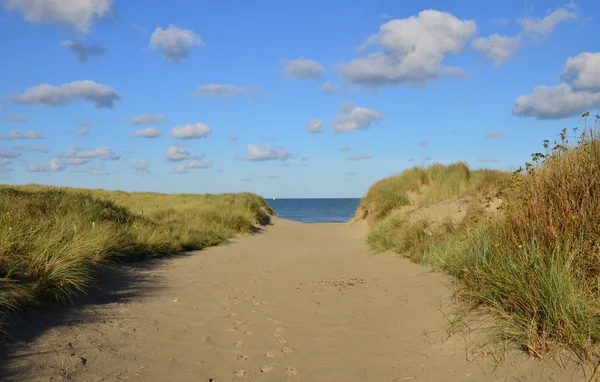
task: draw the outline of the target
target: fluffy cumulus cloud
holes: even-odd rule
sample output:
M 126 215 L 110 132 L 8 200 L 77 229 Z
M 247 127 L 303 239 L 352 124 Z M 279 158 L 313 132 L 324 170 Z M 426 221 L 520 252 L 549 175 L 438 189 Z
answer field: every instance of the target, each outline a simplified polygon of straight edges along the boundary
M 172 128 L 171 137 L 178 139 L 187 139 L 185 140 L 194 139 L 198 139 L 204 137 L 208 135 L 212 132 L 211 128 L 207 125 L 203 123 L 196 123 L 194 124 L 179 125 Z
M 35 104 L 49 106 L 58 106 L 65 105 L 73 101 L 78 100 L 89 102 L 100 108 L 113 108 L 114 102 L 121 99 L 119 93 L 105 85 L 93 82 L 88 80 L 78 81 L 65 84 L 59 87 L 44 84 L 27 89 L 23 94 L 6 96 L 7 98 L 18 104 Z
M 495 65 L 500 65 L 508 61 L 515 56 L 522 42 L 521 36 L 501 36 L 497 34 L 493 34 L 488 37 L 480 37 L 473 40 L 471 46 L 474 49 L 480 51 L 485 59 L 489 59 L 494 61 Z
M 207 169 L 212 167 L 213 163 L 212 161 L 192 160 L 188 162 L 187 167 L 190 169 Z
M 94 149 L 82 149 L 76 146 L 74 146 L 65 153 L 59 153 L 55 158 L 61 166 L 76 166 L 86 164 L 97 158 L 105 160 L 116 160 L 120 159 L 120 156 L 116 154 L 113 150 L 106 146 L 101 146 Z
M 347 160 L 351 161 L 364 160 L 371 159 L 372 157 L 371 155 L 365 154 L 357 154 L 347 158 Z
M 57 23 L 80 32 L 88 32 L 94 19 L 102 17 L 110 11 L 112 0 L 4 0 L 4 5 L 7 10 L 13 11 L 17 10 L 21 12 L 26 20 L 30 22 L 42 22 Z
M 569 57 L 566 62 L 564 69 L 561 75 L 562 80 L 568 83 L 575 91 L 581 91 L 600 92 L 600 52 L 594 53 L 585 52 L 573 57 Z
M 184 149 L 186 148 L 182 146 L 171 146 L 167 148 L 165 155 L 165 159 L 169 161 L 180 161 L 187 160 L 191 159 L 191 155 L 188 150 Z
M 518 21 L 521 27 L 521 31 L 516 35 L 512 36 L 502 36 L 498 34 L 493 34 L 487 37 L 479 37 L 474 39 L 471 44 L 472 48 L 481 52 L 483 57 L 486 59 L 494 61 L 495 65 L 502 65 L 511 59 L 516 56 L 517 51 L 521 48 L 528 42 L 540 42 L 548 38 L 558 24 L 576 19 L 577 15 L 574 11 L 564 8 L 560 8 L 543 18 L 524 18 Z
M 135 131 L 133 135 L 137 137 L 148 138 L 156 138 L 160 136 L 162 134 L 161 131 L 155 128 L 151 127 L 147 128 L 141 129 Z
M 148 114 L 141 114 L 130 119 L 130 123 L 136 125 L 146 124 L 153 123 L 161 122 L 166 120 L 166 116 L 162 114 L 154 114 L 156 115 Z
M 554 87 L 536 86 L 530 94 L 519 96 L 515 101 L 512 111 L 514 115 L 529 117 L 536 117 L 540 119 L 560 119 L 575 116 L 587 110 L 594 109 L 600 107 L 600 81 L 598 77 L 600 70 L 598 66 L 600 59 L 600 53 L 591 53 L 585 52 L 567 59 L 561 77 L 564 82 Z
M 379 32 L 367 39 L 361 48 L 376 44 L 383 50 L 339 65 L 340 74 L 347 80 L 366 87 L 374 87 L 388 85 L 404 85 L 421 86 L 434 79 L 450 75 L 464 75 L 464 69 L 443 66 L 443 62 L 447 55 L 462 52 L 468 42 L 476 34 L 476 23 L 472 20 L 461 20 L 449 13 L 432 10 L 423 10 L 418 15 L 407 18 L 392 20 L 382 25 Z
M 91 57 L 100 56 L 106 53 L 106 49 L 100 45 L 94 44 L 88 44 L 70 41 L 71 40 L 66 40 L 61 43 L 62 46 L 70 50 L 77 58 L 81 62 L 85 62 Z
M 59 158 L 53 158 L 49 163 L 40 165 L 41 164 L 34 164 L 27 167 L 27 170 L 31 172 L 55 172 L 64 170 L 65 166 L 61 162 Z
M 202 85 L 197 88 L 194 94 L 200 97 L 230 97 L 243 94 L 254 95 L 258 93 L 259 89 L 256 85 L 248 88 L 235 85 L 221 84 L 209 84 L 207 85 Z
M 131 165 L 130 167 L 136 171 L 139 172 L 143 172 L 148 173 L 150 172 L 149 167 L 149 161 L 145 159 L 141 159 L 136 162 L 136 163 Z
M 44 137 L 34 131 L 30 131 L 23 133 L 21 133 L 17 131 L 12 131 L 11 133 L 4 135 L 0 135 L 0 140 L 12 140 L 33 139 L 43 139 Z
M 205 46 L 204 43 L 196 33 L 190 30 L 182 29 L 171 24 L 166 30 L 159 27 L 152 34 L 149 46 L 155 50 L 160 50 L 164 58 L 169 60 L 176 64 L 180 64 L 181 60 L 189 58 L 191 49 L 198 46 Z
M 185 165 L 181 164 L 179 165 L 177 165 L 173 168 L 170 171 L 171 174 L 183 174 L 187 173 L 187 169 Z
M 316 61 L 304 58 L 305 57 L 300 57 L 294 60 L 284 60 L 285 64 L 284 73 L 292 78 L 301 79 L 320 79 L 324 73 L 325 70 L 322 64 Z
M 311 133 L 321 133 L 323 132 L 322 128 L 323 124 L 323 122 L 321 118 L 316 118 L 312 120 L 305 126 L 305 127 L 308 132 Z
M 344 103 L 338 110 L 337 115 L 333 123 L 334 133 L 348 132 L 360 129 L 367 129 L 371 124 L 380 120 L 384 119 L 384 115 L 372 109 L 361 107 L 357 107 L 352 103 Z
M 271 147 L 270 145 L 266 145 L 262 146 L 257 145 L 249 144 L 246 149 L 246 159 L 249 161 L 261 161 L 280 160 L 284 161 L 292 157 L 289 152 L 282 148 Z

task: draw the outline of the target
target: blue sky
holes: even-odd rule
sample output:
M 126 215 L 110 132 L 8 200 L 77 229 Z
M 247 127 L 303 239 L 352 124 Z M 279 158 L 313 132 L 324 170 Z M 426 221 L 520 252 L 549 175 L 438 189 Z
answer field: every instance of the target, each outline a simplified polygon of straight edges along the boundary
M 464 160 L 474 168 L 514 169 L 524 163 L 532 152 L 540 151 L 543 139 L 553 139 L 560 129 L 584 125 L 580 115 L 588 109 L 593 117 L 600 107 L 600 40 L 596 39 L 600 3 L 592 0 L 570 2 L 552 0 L 487 2 L 475 1 L 306 1 L 200 2 L 183 0 L 138 2 L 114 0 L 0 0 L 0 182 L 11 184 L 35 183 L 139 191 L 210 193 L 249 191 L 270 197 L 362 197 L 373 182 L 416 165 Z

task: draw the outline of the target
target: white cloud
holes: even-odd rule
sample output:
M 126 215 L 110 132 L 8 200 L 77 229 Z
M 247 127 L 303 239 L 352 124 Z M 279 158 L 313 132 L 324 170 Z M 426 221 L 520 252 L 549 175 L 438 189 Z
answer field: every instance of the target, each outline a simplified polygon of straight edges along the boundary
M 281 160 L 285 161 L 290 158 L 291 154 L 283 148 L 275 148 L 268 145 L 261 146 L 250 144 L 246 148 L 247 157 L 246 157 L 248 161 L 258 161 Z
M 501 138 L 504 134 L 504 132 L 502 131 L 487 131 L 484 136 L 487 138 Z
M 34 131 L 30 131 L 23 133 L 21 133 L 17 131 L 12 131 L 12 132 L 6 135 L 0 135 L 0 140 L 8 140 L 29 139 L 43 139 L 44 137 Z
M 13 163 L 12 162 L 10 159 L 6 158 L 0 158 L 0 167 L 5 166 L 7 166 Z
M 54 106 L 65 105 L 75 100 L 80 100 L 92 103 L 97 107 L 112 108 L 115 101 L 121 99 L 119 93 L 105 85 L 97 83 L 87 80 L 64 84 L 59 87 L 44 84 L 27 89 L 25 93 L 18 95 L 9 95 L 7 98 L 18 104 L 37 104 L 49 106 Z
M 325 70 L 322 64 L 316 61 L 304 58 L 305 57 L 300 57 L 294 60 L 285 60 L 286 65 L 284 69 L 284 73 L 293 78 L 300 79 L 320 79 L 324 73 Z
M 384 119 L 385 116 L 374 110 L 362 107 L 355 107 L 353 103 L 344 103 L 338 110 L 335 120 L 333 121 L 334 133 L 347 132 L 359 129 L 367 129 L 371 123 Z
M 78 166 L 86 164 L 92 161 L 93 158 L 79 157 L 71 157 L 65 158 L 57 157 L 62 165 L 73 166 Z
M 563 8 L 559 8 L 547 16 L 541 19 L 537 17 L 535 18 L 526 18 L 519 20 L 519 24 L 520 24 L 524 33 L 533 37 L 534 38 L 547 38 L 553 31 L 556 25 L 562 22 L 571 21 L 577 19 L 577 14 L 568 10 Z
M 40 165 L 35 164 L 28 167 L 27 170 L 31 172 L 55 172 L 63 170 L 65 168 L 64 166 L 58 158 L 54 158 L 48 164 Z
M 12 122 L 29 122 L 28 116 L 24 115 L 16 114 L 18 115 L 6 115 L 4 118 L 5 121 Z
M 518 21 L 522 29 L 516 36 L 501 36 L 497 34 L 493 34 L 488 37 L 480 37 L 473 40 L 470 46 L 474 49 L 482 52 L 484 58 L 493 60 L 496 66 L 502 65 L 515 57 L 518 50 L 524 46 L 526 41 L 540 42 L 549 37 L 556 25 L 562 22 L 570 21 L 577 18 L 577 14 L 561 7 L 549 15 L 542 19 L 538 18 L 525 18 Z
M 105 171 L 104 171 L 98 167 L 91 167 L 89 170 L 89 174 L 94 176 L 101 175 L 109 175 L 109 173 Z
M 157 28 L 152 35 L 149 44 L 150 48 L 161 51 L 163 57 L 171 61 L 176 64 L 180 64 L 181 60 L 189 58 L 190 52 L 193 47 L 206 45 L 204 43 L 196 33 L 190 30 L 182 29 L 170 24 L 168 29 Z
M 155 128 L 151 127 L 148 128 L 136 130 L 133 135 L 137 137 L 150 138 L 155 138 L 161 135 L 161 131 Z
M 57 23 L 62 25 L 84 33 L 88 32 L 94 19 L 103 17 L 111 9 L 112 0 L 5 0 L 4 3 L 5 8 L 10 11 L 18 10 L 22 12 L 26 20 L 30 22 L 44 22 Z
M 134 165 L 133 163 L 130 167 L 134 169 L 136 171 L 149 173 L 150 172 L 149 167 L 149 161 L 145 159 L 141 159 L 139 160 Z
M 178 139 L 196 139 L 207 136 L 212 132 L 211 128 L 207 125 L 203 123 L 197 123 L 193 124 L 179 125 L 172 128 L 171 137 Z
M 152 114 L 143 114 L 135 117 L 131 118 L 130 123 L 136 125 L 144 124 L 161 122 L 166 120 L 166 116 L 162 114 L 150 115 Z
M 171 169 L 170 173 L 175 174 L 183 174 L 187 173 L 187 169 L 185 165 L 178 165 Z
M 16 158 L 22 155 L 18 150 L 10 149 L 1 149 L 0 147 L 0 158 Z
M 350 146 L 346 145 L 340 147 L 340 151 L 344 152 L 345 151 L 349 151 L 351 150 Z
M 87 45 L 84 43 L 80 43 L 67 40 L 60 44 L 70 50 L 77 58 L 81 62 L 86 62 L 90 57 L 102 55 L 106 53 L 106 49 L 99 45 L 95 44 Z
M 191 159 L 191 156 L 189 152 L 184 147 L 180 146 L 169 146 L 166 151 L 165 156 L 166 160 L 171 161 L 179 161 Z
M 239 139 L 238 135 L 231 135 L 229 138 L 230 141 L 237 141 Z
M 423 10 L 418 15 L 407 18 L 392 20 L 382 25 L 378 34 L 370 36 L 361 48 L 377 43 L 384 51 L 373 53 L 365 57 L 356 59 L 339 65 L 340 74 L 348 80 L 366 87 L 374 87 L 388 85 L 404 85 L 421 86 L 437 78 L 450 75 L 464 75 L 464 70 L 458 68 L 446 67 L 442 65 L 445 58 L 449 54 L 462 52 L 469 40 L 476 34 L 476 23 L 472 20 L 461 20 L 449 13 L 432 10 Z
M 47 153 L 46 154 L 50 152 L 50 147 L 46 146 L 42 147 L 28 147 L 24 150 L 26 151 L 43 153 Z
M 505 63 L 514 57 L 522 43 L 522 39 L 521 36 L 514 36 L 510 37 L 493 34 L 488 37 L 480 37 L 473 40 L 471 46 L 474 49 L 482 52 L 484 58 L 493 60 L 496 65 L 500 65 Z
M 255 95 L 259 90 L 258 86 L 254 86 L 249 88 L 241 87 L 236 85 L 220 84 L 209 84 L 207 85 L 203 85 L 198 87 L 195 92 L 195 96 L 206 97 L 230 97 L 238 95 L 243 94 Z
M 90 133 L 90 128 L 88 127 L 82 127 L 76 131 L 76 134 L 80 136 L 86 135 Z
M 213 163 L 212 161 L 211 161 L 191 160 L 187 165 L 188 168 L 192 169 L 196 168 L 203 169 L 207 169 L 212 167 Z
M 326 81 L 321 88 L 321 92 L 325 94 L 333 94 L 337 93 L 338 87 L 334 85 L 329 81 Z
M 315 118 L 308 123 L 305 128 L 310 133 L 320 133 L 324 132 L 322 130 L 323 122 L 321 118 Z
M 116 154 L 113 150 L 106 146 L 101 146 L 95 149 L 89 149 L 83 150 L 76 146 L 73 146 L 68 152 L 64 154 L 60 153 L 56 157 L 63 159 L 65 163 L 73 165 L 77 165 L 86 163 L 93 159 L 98 158 L 106 160 L 116 160 L 120 159 L 120 156 Z
M 570 85 L 572 89 L 595 92 L 600 92 L 600 52 L 594 53 L 585 52 L 573 57 L 569 57 L 566 62 L 563 72 L 561 74 L 561 79 Z
M 561 84 L 554 87 L 536 86 L 531 94 L 519 96 L 515 101 L 512 112 L 515 115 L 526 117 L 536 117 L 540 119 L 558 119 L 567 118 L 581 113 L 587 110 L 600 107 L 600 92 L 596 93 L 585 91 L 577 91 L 573 89 L 567 84 Z
M 357 154 L 347 158 L 347 160 L 351 161 L 364 160 L 371 159 L 372 157 L 371 155 L 365 154 Z

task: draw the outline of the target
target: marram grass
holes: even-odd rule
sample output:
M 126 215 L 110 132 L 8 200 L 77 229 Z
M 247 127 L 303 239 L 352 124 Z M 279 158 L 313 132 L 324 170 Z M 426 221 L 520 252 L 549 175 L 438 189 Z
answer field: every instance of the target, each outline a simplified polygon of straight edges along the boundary
M 93 271 L 99 264 L 136 260 L 166 254 L 198 249 L 223 243 L 238 234 L 251 233 L 255 225 L 267 223 L 274 213 L 260 196 L 248 193 L 213 195 L 169 195 L 154 193 L 129 193 L 114 191 L 70 189 L 32 185 L 21 187 L 0 186 L 0 320 L 9 311 L 16 311 L 21 307 L 71 299 L 75 294 L 86 291 L 93 281 Z
M 394 250 L 417 262 L 427 264 L 456 277 L 459 282 L 457 296 L 471 307 L 486 310 L 498 319 L 499 325 L 491 338 L 514 344 L 533 355 L 542 357 L 559 349 L 570 350 L 582 363 L 600 360 L 600 138 L 596 131 L 579 137 L 576 143 L 570 143 L 564 129 L 559 140 L 551 149 L 548 140 L 544 142 L 546 154 L 534 153 L 531 162 L 511 175 L 479 170 L 471 172 L 459 163 L 449 166 L 435 165 L 428 168 L 416 168 L 374 184 L 360 204 L 357 216 L 368 219 L 372 228 L 367 242 L 376 250 Z M 443 200 L 461 198 L 467 202 L 466 216 L 456 224 L 438 224 L 433 228 L 428 220 L 409 219 L 403 210 L 411 211 Z M 484 208 L 486 194 L 495 193 L 503 201 L 498 211 L 489 211 Z M 403 202 L 402 196 L 415 189 L 421 190 L 412 203 Z

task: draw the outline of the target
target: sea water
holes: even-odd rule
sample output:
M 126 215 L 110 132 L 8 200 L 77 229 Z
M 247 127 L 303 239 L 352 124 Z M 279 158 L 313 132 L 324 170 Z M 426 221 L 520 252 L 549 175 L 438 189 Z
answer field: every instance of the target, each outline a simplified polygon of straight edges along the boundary
M 278 217 L 285 219 L 307 223 L 342 222 L 347 222 L 353 217 L 360 202 L 360 198 L 342 198 L 336 199 L 332 198 L 314 199 L 301 199 L 266 199 L 269 206 L 277 212 Z

